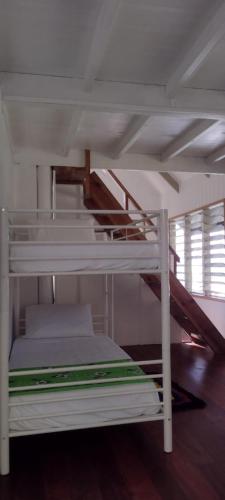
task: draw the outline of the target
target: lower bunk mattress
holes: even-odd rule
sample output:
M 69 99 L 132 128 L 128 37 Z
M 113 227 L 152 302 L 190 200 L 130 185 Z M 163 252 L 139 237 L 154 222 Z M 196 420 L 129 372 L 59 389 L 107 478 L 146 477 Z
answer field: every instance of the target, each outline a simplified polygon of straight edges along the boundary
M 10 394 L 10 432 L 43 431 L 52 431 L 62 428 L 93 426 L 116 420 L 131 418 L 154 416 L 161 411 L 161 405 L 154 381 L 141 380 L 129 382 L 129 377 L 143 375 L 141 368 L 137 366 L 126 366 L 119 368 L 101 368 L 101 364 L 105 362 L 128 361 L 132 359 L 108 337 L 98 336 L 89 337 L 79 337 L 48 339 L 34 339 L 18 338 L 14 343 L 10 359 L 10 370 L 14 371 L 35 368 L 58 367 L 57 372 L 53 373 L 29 375 L 21 375 L 17 377 L 10 377 L 10 388 L 14 390 Z M 91 370 L 79 370 L 72 372 L 60 372 L 60 368 L 67 366 L 80 366 L 88 364 L 99 364 L 99 368 Z M 61 383 L 70 382 L 71 386 L 67 387 L 45 388 L 46 383 Z M 103 379 L 127 377 L 126 381 L 94 383 L 102 378 Z M 36 390 L 23 391 L 23 386 L 37 386 Z M 82 381 L 84 385 L 80 386 L 72 386 L 73 381 Z M 95 382 L 90 384 L 90 380 Z

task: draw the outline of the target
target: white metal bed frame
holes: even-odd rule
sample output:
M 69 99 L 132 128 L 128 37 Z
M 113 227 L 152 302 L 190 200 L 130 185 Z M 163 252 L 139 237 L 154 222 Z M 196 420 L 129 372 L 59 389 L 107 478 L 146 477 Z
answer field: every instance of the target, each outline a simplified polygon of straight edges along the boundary
M 76 429 L 107 426 L 139 422 L 162 420 L 164 424 L 164 452 L 172 452 L 172 422 L 171 399 L 171 372 L 170 349 L 170 317 L 169 294 L 169 255 L 168 232 L 168 221 L 167 210 L 149 211 L 144 212 L 136 210 L 125 211 L 113 210 L 104 211 L 100 210 L 89 210 L 88 215 L 105 215 L 114 214 L 121 215 L 142 216 L 138 223 L 137 219 L 131 224 L 110 225 L 100 226 L 105 230 L 110 231 L 111 239 L 115 236 L 115 232 L 121 229 L 126 230 L 127 239 L 129 240 L 129 229 L 137 224 L 143 233 L 153 231 L 157 239 L 153 241 L 149 240 L 149 246 L 153 243 L 159 243 L 159 269 L 155 270 L 143 269 L 135 269 L 123 270 L 119 269 L 100 271 L 96 270 L 68 272 L 12 272 L 10 268 L 10 248 L 14 243 L 11 239 L 11 229 L 41 227 L 36 225 L 18 224 L 10 223 L 10 216 L 21 214 L 36 214 L 49 213 L 69 215 L 87 214 L 87 210 L 7 210 L 3 208 L 1 212 L 1 268 L 0 291 L 0 414 L 0 474 L 5 475 L 9 473 L 9 438 L 16 436 L 54 432 Z M 129 361 L 129 366 L 162 365 L 162 373 L 129 377 L 129 381 L 140 379 L 162 378 L 162 387 L 149 392 L 161 392 L 164 400 L 161 404 L 161 411 L 155 415 L 125 418 L 85 425 L 64 426 L 59 428 L 37 430 L 11 431 L 9 413 L 11 407 L 26 403 L 13 403 L 9 396 L 13 389 L 9 387 L 9 377 L 19 375 L 16 371 L 9 372 L 8 357 L 10 326 L 10 280 L 21 277 L 36 276 L 99 274 L 109 275 L 120 274 L 140 274 L 140 272 L 144 274 L 157 274 L 161 276 L 161 318 L 162 340 L 162 358 L 157 360 L 135 361 Z M 66 400 L 76 400 L 82 396 L 65 397 L 65 393 L 55 397 L 54 402 L 62 402 Z M 48 373 L 57 370 L 52 368 L 45 370 L 26 370 L 25 374 Z M 93 383 L 100 383 L 127 380 L 125 376 L 120 378 L 102 379 Z M 101 400 L 109 395 L 107 389 L 98 396 L 100 407 L 94 411 L 102 411 Z M 149 219 L 155 218 L 157 222 L 155 227 L 146 226 L 146 214 Z M 107 368 L 126 365 L 123 359 L 122 363 L 107 363 L 101 366 Z M 137 394 L 137 387 L 128 390 L 125 386 L 123 394 Z M 56 386 L 82 385 L 81 381 L 77 382 L 58 384 Z M 60 371 L 74 371 L 79 368 L 75 367 L 60 368 Z M 81 397 L 84 399 L 91 398 L 91 390 L 87 389 L 87 393 Z M 148 393 L 149 389 L 138 387 L 138 393 Z M 37 386 L 28 386 L 20 390 L 35 390 Z M 82 369 L 93 369 L 94 365 L 83 365 Z M 39 241 L 29 241 L 29 245 L 39 245 Z M 56 384 L 46 384 L 46 388 L 54 388 Z M 134 405 L 130 407 L 120 405 L 120 409 L 134 408 Z M 142 244 L 143 240 L 135 241 L 129 243 Z M 111 240 L 98 244 L 110 245 Z M 45 243 L 57 245 L 63 242 L 54 242 Z M 49 226 L 47 219 L 43 227 Z M 40 403 L 46 402 L 40 396 Z M 58 416 L 62 413 L 56 412 L 53 416 Z M 61 226 L 75 228 L 77 224 L 73 226 Z M 143 406 L 154 406 L 149 403 Z M 17 417 L 22 420 L 28 417 Z M 51 415 L 43 415 L 43 419 Z M 60 228 L 60 221 L 56 227 Z M 99 258 L 93 255 L 93 259 Z M 115 407 L 109 409 L 119 409 Z M 20 371 L 20 375 L 24 373 Z

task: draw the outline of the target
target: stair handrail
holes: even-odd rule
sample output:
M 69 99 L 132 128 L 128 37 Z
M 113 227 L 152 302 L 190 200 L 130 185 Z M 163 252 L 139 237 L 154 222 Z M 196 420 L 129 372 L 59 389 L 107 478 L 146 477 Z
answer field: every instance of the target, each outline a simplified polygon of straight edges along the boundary
M 129 210 L 129 201 L 134 205 L 137 210 L 141 210 L 143 212 L 145 211 L 143 209 L 127 189 L 125 186 L 111 169 L 107 170 L 107 171 L 111 176 L 120 188 L 121 188 L 125 195 L 125 210 Z M 177 272 L 177 263 L 180 262 L 180 258 L 177 254 L 173 247 L 169 246 L 170 253 L 173 255 L 174 261 L 174 273 L 176 276 Z M 146 218 L 146 223 L 150 225 L 154 225 L 154 224 L 147 216 L 147 214 L 143 213 L 143 218 Z

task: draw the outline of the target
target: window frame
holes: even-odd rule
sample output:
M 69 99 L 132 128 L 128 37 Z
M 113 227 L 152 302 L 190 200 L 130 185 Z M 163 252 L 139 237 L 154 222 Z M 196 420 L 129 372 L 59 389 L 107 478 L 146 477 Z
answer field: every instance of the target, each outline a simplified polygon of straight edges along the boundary
M 169 223 L 179 219 L 185 218 L 185 217 L 195 213 L 199 211 L 204 213 L 208 208 L 213 207 L 220 204 L 223 204 L 224 210 L 224 234 L 225 232 L 225 198 L 223 198 L 218 200 L 202 206 L 194 208 L 190 210 L 177 215 L 173 216 L 169 218 Z M 225 302 L 225 294 L 221 297 L 215 295 L 211 295 L 204 290 L 204 275 L 203 277 L 203 293 L 198 293 L 194 291 L 189 291 L 189 293 L 193 296 L 197 298 L 209 300 L 214 300 L 220 302 Z M 184 265 L 184 269 L 185 271 L 186 262 L 185 260 Z M 170 241 L 170 245 L 172 244 L 173 247 L 173 242 Z M 206 257 L 203 254 L 202 258 Z M 184 274 L 185 280 L 186 282 L 186 278 Z

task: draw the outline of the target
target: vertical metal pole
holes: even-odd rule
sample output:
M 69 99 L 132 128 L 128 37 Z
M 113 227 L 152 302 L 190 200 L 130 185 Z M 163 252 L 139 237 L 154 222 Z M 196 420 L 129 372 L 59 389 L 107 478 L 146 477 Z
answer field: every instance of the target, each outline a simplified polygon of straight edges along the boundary
M 109 291 L 108 280 L 108 276 L 106 273 L 104 277 L 105 287 L 105 303 L 104 320 L 104 325 L 105 335 L 108 336 L 109 334 Z
M 37 168 L 37 175 L 38 189 L 37 193 L 38 195 L 37 204 L 37 208 L 46 210 L 47 211 L 39 214 L 40 219 L 50 219 L 50 212 L 52 205 L 52 180 L 51 169 L 49 166 L 39 165 Z M 52 276 L 40 276 L 38 279 L 39 299 L 39 303 L 48 304 L 53 303 L 53 299 Z
M 167 210 L 162 210 L 160 214 L 160 228 L 161 250 L 161 316 L 162 338 L 162 349 L 163 371 L 163 387 L 164 409 L 164 451 L 168 453 L 172 451 L 172 418 L 171 395 L 171 366 L 170 343 L 170 298 L 169 275 L 169 251 L 168 228 L 168 217 Z
M 52 219 L 55 220 L 56 214 L 55 216 L 56 202 L 56 173 L 54 167 L 52 170 L 52 211 L 53 209 L 52 215 Z M 54 274 L 52 277 L 52 290 L 53 300 L 53 304 L 55 304 L 56 298 L 56 277 Z
M 17 338 L 20 334 L 20 278 L 18 277 L 13 280 L 13 284 L 14 286 L 13 291 L 14 291 L 13 295 L 14 301 L 14 310 L 15 330 L 15 335 Z
M 0 266 L 1 270 L 0 297 L 0 474 L 5 475 L 9 473 L 9 424 L 8 420 L 9 416 L 8 413 L 9 409 L 8 384 L 8 367 L 9 345 L 9 286 L 8 251 L 8 215 L 6 210 L 2 208 L 1 213 L 1 261 Z
M 114 339 L 114 276 L 112 273 L 111 278 L 111 337 L 113 341 Z

